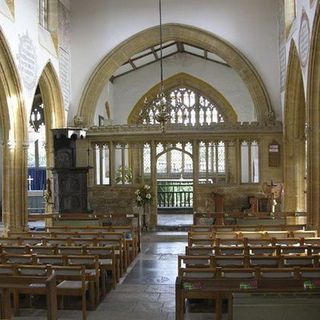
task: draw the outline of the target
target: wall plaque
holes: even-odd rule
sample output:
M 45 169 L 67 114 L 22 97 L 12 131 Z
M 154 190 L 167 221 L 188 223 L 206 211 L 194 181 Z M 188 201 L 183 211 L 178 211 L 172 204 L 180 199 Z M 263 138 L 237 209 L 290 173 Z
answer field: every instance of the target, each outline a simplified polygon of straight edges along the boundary
M 33 90 L 36 85 L 37 75 L 37 60 L 35 47 L 30 37 L 27 33 L 19 37 L 19 43 L 18 56 L 19 68 L 23 82 L 28 90 Z
M 280 145 L 276 142 L 271 142 L 268 147 L 269 161 L 269 167 L 279 167 L 280 165 Z

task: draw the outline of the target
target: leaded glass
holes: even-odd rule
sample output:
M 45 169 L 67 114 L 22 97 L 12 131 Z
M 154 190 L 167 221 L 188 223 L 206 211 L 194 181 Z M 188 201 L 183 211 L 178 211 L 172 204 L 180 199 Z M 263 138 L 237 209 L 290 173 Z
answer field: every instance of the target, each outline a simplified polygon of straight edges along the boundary
M 223 142 L 219 142 L 218 147 L 217 157 L 218 171 L 220 173 L 224 173 L 225 171 L 225 144 Z
M 96 184 L 101 185 L 106 185 L 110 184 L 110 154 L 109 145 L 96 145 L 95 148 L 95 152 L 96 172 Z
M 251 172 L 252 182 L 254 183 L 258 183 L 259 181 L 259 149 L 258 144 L 255 140 L 251 145 L 251 162 L 252 160 L 251 168 Z
M 115 179 L 117 184 L 131 184 L 133 180 L 132 171 L 132 170 L 129 165 L 128 150 L 128 145 L 126 144 L 115 144 Z
M 206 146 L 204 142 L 200 142 L 199 147 L 199 172 L 206 172 L 206 163 L 207 159 L 206 152 Z
M 46 150 L 45 145 L 46 147 L 45 141 L 39 141 L 39 167 L 46 167 Z
M 249 142 L 243 141 L 241 144 L 241 182 L 244 183 L 259 183 L 259 146 L 257 141 Z
M 182 171 L 182 155 L 183 153 L 179 150 L 174 149 L 174 150 L 171 151 L 171 172 L 174 173 L 181 173 Z
M 35 147 L 34 143 L 31 143 L 28 148 L 28 167 L 31 168 L 29 167 L 33 167 L 37 166 L 35 164 Z
M 199 142 L 199 178 L 200 178 L 199 182 L 204 183 L 211 183 L 225 181 L 225 163 L 226 159 L 225 150 L 225 142 Z
M 151 172 L 151 151 L 150 144 L 145 144 L 143 150 L 143 172 L 146 174 L 150 174 Z
M 163 173 L 163 174 L 167 172 L 167 164 L 166 153 L 162 154 L 158 159 L 157 164 L 157 172 L 159 173 Z
M 203 96 L 193 91 L 192 89 L 184 87 L 180 87 L 167 92 L 165 95 L 168 99 L 171 111 L 170 112 L 170 123 L 175 123 L 187 125 L 203 125 L 225 121 L 221 113 L 213 103 Z M 154 100 L 141 111 L 139 117 L 139 122 L 145 124 L 157 124 L 156 117 L 159 111 L 159 101 Z

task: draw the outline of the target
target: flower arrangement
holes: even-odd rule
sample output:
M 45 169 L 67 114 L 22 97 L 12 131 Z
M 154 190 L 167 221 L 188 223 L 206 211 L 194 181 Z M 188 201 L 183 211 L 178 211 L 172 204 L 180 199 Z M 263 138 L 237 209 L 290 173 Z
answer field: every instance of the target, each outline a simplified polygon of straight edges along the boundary
M 132 172 L 131 168 L 125 166 L 122 170 L 122 166 L 118 166 L 120 167 L 116 170 L 116 179 L 115 179 L 117 184 L 125 183 L 131 183 L 132 181 Z M 122 178 L 122 173 L 125 176 L 123 177 Z
M 151 188 L 149 185 L 145 184 L 135 191 L 136 198 L 135 199 L 137 206 L 141 207 L 148 203 L 149 203 L 152 201 L 152 197 Z

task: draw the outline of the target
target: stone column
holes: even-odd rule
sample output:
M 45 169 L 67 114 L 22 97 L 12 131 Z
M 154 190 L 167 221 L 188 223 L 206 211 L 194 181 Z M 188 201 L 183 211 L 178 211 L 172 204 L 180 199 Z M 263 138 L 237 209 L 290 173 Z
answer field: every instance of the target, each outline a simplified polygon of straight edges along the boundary
M 299 211 L 306 211 L 305 198 L 305 184 L 304 180 L 305 172 L 305 140 L 302 138 L 296 138 L 285 143 L 285 155 L 284 178 L 285 189 L 284 207 L 284 211 L 290 212 Z
M 149 222 L 151 228 L 156 226 L 157 224 L 157 166 L 156 147 L 156 143 L 152 140 L 151 147 L 151 174 L 152 190 L 154 197 L 154 201 L 152 201 L 152 203 L 150 207 L 150 218 Z
M 192 143 L 193 147 L 193 211 L 196 212 L 198 211 L 198 205 L 199 201 L 198 197 L 199 193 L 198 191 L 199 179 L 199 142 L 196 140 L 195 139 Z
M 4 144 L 3 153 L 3 214 L 4 230 L 6 234 L 9 231 L 21 231 L 27 229 L 28 220 L 27 211 L 27 179 L 26 181 L 27 173 L 26 174 L 27 166 L 27 153 L 28 145 L 13 141 L 11 141 Z

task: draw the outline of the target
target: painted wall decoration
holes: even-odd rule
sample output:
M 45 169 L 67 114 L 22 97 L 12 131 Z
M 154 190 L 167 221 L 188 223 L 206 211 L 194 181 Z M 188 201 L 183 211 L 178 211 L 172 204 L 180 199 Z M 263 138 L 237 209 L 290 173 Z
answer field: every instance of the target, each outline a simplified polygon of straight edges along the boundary
M 309 20 L 307 15 L 304 9 L 303 10 L 300 26 L 299 33 L 299 52 L 301 63 L 301 64 L 304 68 L 307 64 L 309 54 L 310 38 L 310 31 Z
M 35 88 L 37 79 L 37 70 L 38 68 L 37 63 L 37 59 L 35 46 L 30 37 L 27 33 L 19 36 L 19 42 L 18 57 L 19 68 L 21 75 L 24 84 L 27 89 L 32 90 Z

